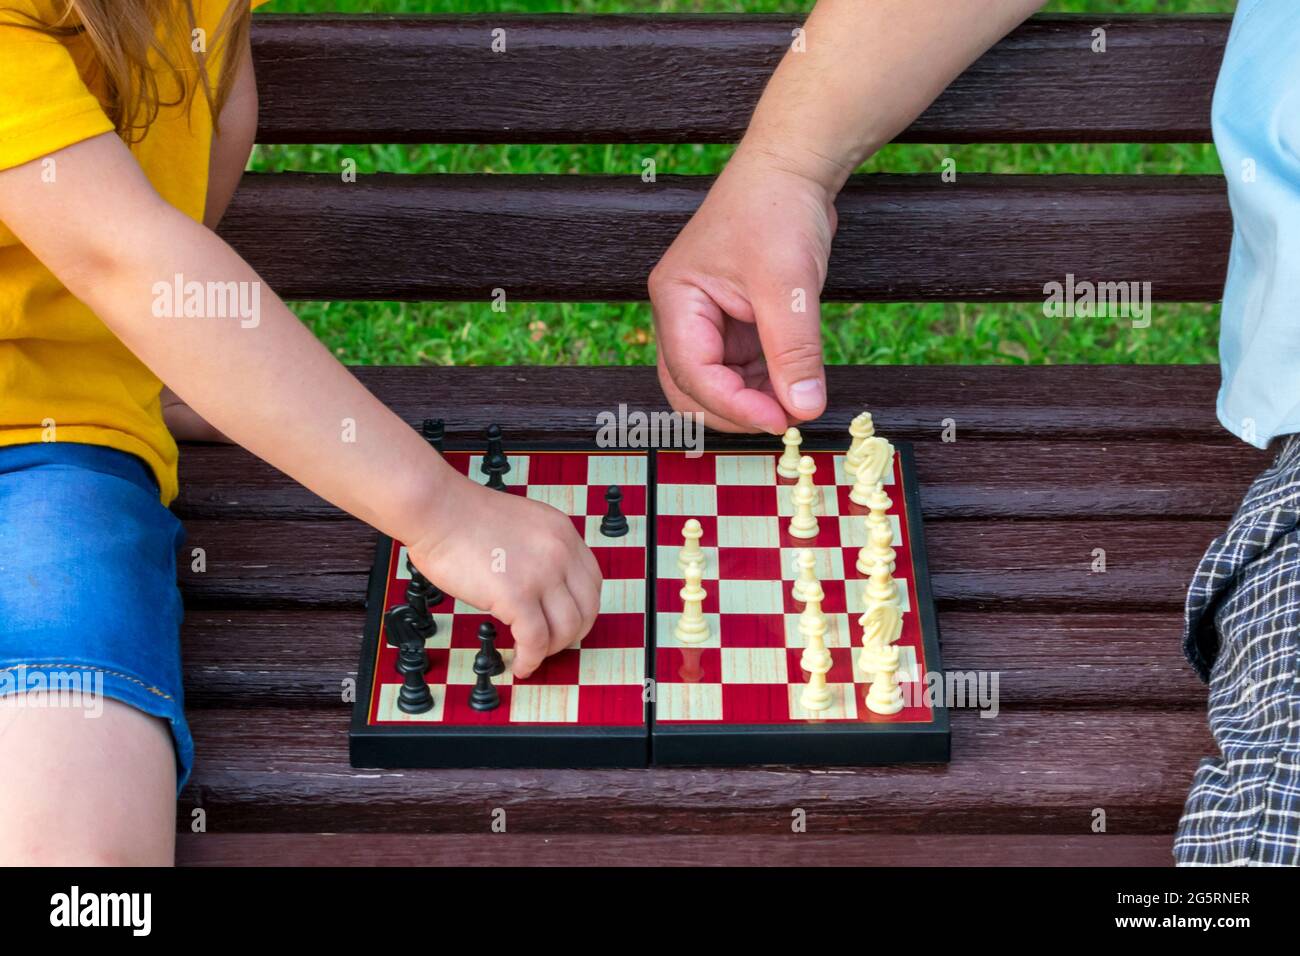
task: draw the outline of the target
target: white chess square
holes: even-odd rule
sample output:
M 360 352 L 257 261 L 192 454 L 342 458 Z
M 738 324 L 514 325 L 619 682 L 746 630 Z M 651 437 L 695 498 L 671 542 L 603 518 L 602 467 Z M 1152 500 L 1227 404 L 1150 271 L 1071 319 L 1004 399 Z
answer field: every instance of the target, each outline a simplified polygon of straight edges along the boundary
M 707 640 L 698 644 L 685 644 L 677 638 L 675 632 L 676 625 L 680 617 L 680 613 L 656 612 L 656 647 L 678 649 L 697 647 L 703 648 L 708 647 L 715 648 L 720 647 L 720 623 L 718 614 L 705 613 L 704 617 L 709 630 Z
M 721 580 L 718 586 L 720 612 L 726 614 L 778 614 L 783 612 L 784 607 L 781 581 L 759 580 Z
M 602 581 L 599 613 L 643 613 L 645 609 L 646 584 L 642 578 L 628 579 L 607 579 Z
M 398 553 L 395 574 L 396 579 L 401 580 L 411 580 L 411 575 L 407 568 L 408 548 L 404 545 L 400 545 Z
M 375 717 L 379 721 L 395 721 L 417 723 L 427 723 L 438 722 L 443 719 L 447 690 L 444 684 L 430 684 L 429 689 L 433 698 L 433 706 L 429 711 L 419 714 L 409 714 L 401 711 L 397 704 L 402 684 L 382 684 L 379 691 L 380 697 Z
M 897 675 L 897 680 L 901 683 L 909 683 L 919 681 L 920 677 L 915 649 L 910 646 L 897 645 L 900 655 L 900 666 Z M 860 649 L 853 654 L 852 662 L 854 678 L 858 683 L 869 684 L 874 681 L 874 676 L 863 672 L 860 667 Z
M 776 481 L 776 459 L 770 455 L 755 454 L 751 455 L 715 455 L 715 480 L 717 485 L 774 485 Z
M 588 458 L 588 468 L 587 485 L 605 487 L 614 484 L 621 486 L 644 485 L 647 480 L 647 458 L 643 455 L 594 455 Z
M 834 516 L 838 514 L 838 496 L 835 488 L 831 486 L 814 486 L 813 514 L 821 516 Z M 793 502 L 793 492 L 796 485 L 777 487 L 777 514 L 786 519 L 793 517 L 795 510 Z
M 866 545 L 867 537 L 865 515 L 841 515 L 839 519 L 841 543 L 844 547 L 861 547 Z M 900 518 L 896 515 L 887 515 L 893 530 L 893 537 L 892 546 L 899 547 L 902 543 Z
M 716 485 L 692 485 L 668 484 L 658 486 L 656 497 L 657 513 L 661 515 L 683 515 L 697 517 L 716 514 L 717 508 Z
M 831 702 L 829 708 L 814 712 L 806 710 L 802 705 L 800 700 L 806 686 L 806 683 L 792 683 L 788 686 L 789 698 L 789 713 L 792 718 L 811 720 L 840 720 L 857 718 L 857 705 L 855 685 L 844 683 L 829 683 L 827 688 L 831 695 Z
M 588 490 L 586 485 L 529 485 L 525 490 L 526 497 L 547 504 L 568 515 L 586 515 L 588 508 Z
M 655 686 L 655 713 L 657 721 L 698 721 L 722 719 L 722 685 L 717 683 L 677 683 L 660 681 Z
M 656 568 L 660 579 L 684 579 L 684 572 L 678 560 L 682 548 L 659 545 L 656 550 Z M 717 581 L 719 572 L 718 553 L 716 548 L 704 546 L 701 550 L 704 557 L 703 581 Z
M 510 719 L 515 722 L 526 723 L 572 723 L 578 721 L 578 686 L 562 685 L 520 684 L 512 689 L 510 705 Z
M 789 678 L 786 651 L 782 648 L 754 647 L 722 648 L 721 653 L 721 670 L 723 684 L 784 684 Z
M 486 612 L 481 609 L 477 608 L 461 599 L 457 598 L 454 603 L 453 613 L 458 614 L 485 614 Z
M 507 452 L 508 457 L 511 467 L 510 471 L 502 476 L 503 483 L 509 486 L 518 486 L 528 484 L 529 458 L 525 455 L 511 455 Z M 481 466 L 484 456 L 479 454 L 470 457 L 468 476 L 479 484 L 487 484 L 488 476 L 482 473 Z
M 765 548 L 780 547 L 780 520 L 775 516 L 731 516 L 721 515 L 717 517 L 718 539 L 718 547 Z
M 851 627 L 851 617 L 847 614 L 825 614 L 827 629 L 822 639 L 827 648 L 844 648 L 853 646 L 853 633 Z M 802 648 L 807 645 L 799 629 L 800 614 L 790 613 L 784 615 L 785 646 L 791 648 Z
M 591 547 L 623 548 L 645 546 L 647 535 L 647 517 L 642 515 L 627 516 L 629 528 L 628 533 L 620 537 L 613 538 L 603 535 L 600 530 L 603 515 L 587 515 L 585 519 L 584 541 Z
M 843 549 L 835 548 L 811 548 L 815 559 L 815 571 L 818 581 L 824 583 L 831 580 L 839 580 L 845 577 Z M 798 557 L 802 549 L 792 548 L 781 548 L 782 577 L 792 583 L 799 575 Z
M 846 587 L 846 603 L 847 611 L 856 618 L 866 611 L 865 594 L 866 579 L 858 579 L 847 582 Z M 910 596 L 910 584 L 907 578 L 895 577 L 894 579 L 898 588 L 901 610 L 905 613 L 909 612 L 912 607 Z
M 645 653 L 644 648 L 593 648 L 582 650 L 579 659 L 579 683 L 585 685 L 642 685 L 644 681 Z

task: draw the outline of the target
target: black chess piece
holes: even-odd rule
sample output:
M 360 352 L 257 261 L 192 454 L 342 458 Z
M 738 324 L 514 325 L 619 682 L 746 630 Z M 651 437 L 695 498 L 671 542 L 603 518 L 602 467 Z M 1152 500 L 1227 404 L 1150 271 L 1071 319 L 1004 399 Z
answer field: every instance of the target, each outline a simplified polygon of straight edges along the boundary
M 443 419 L 424 419 L 421 426 L 421 433 L 423 438 L 436 450 L 441 454 L 443 450 L 443 442 L 445 430 L 445 424 Z
M 419 586 L 422 590 L 426 606 L 430 609 L 440 604 L 446 597 L 445 593 L 419 571 L 412 562 L 408 553 L 405 564 L 406 569 L 412 582 L 419 581 Z M 409 585 L 408 587 L 408 602 L 409 600 Z
M 480 471 L 488 477 L 487 486 L 497 490 L 507 490 L 502 476 L 511 470 L 511 465 L 504 451 L 502 432 L 499 425 L 494 424 L 489 426 L 486 433 L 488 441 L 487 451 L 480 466 Z
M 406 605 L 396 605 L 385 616 L 385 625 L 390 634 L 395 634 L 398 642 L 399 652 L 396 667 L 397 672 L 403 675 L 403 687 L 398 700 L 399 709 L 409 713 L 423 713 L 433 706 L 432 696 L 424 676 L 430 666 L 423 639 L 416 628 L 413 611 Z
M 620 507 L 623 495 L 618 485 L 610 485 L 606 493 L 607 511 L 601 522 L 600 529 L 601 534 L 607 537 L 615 538 L 625 536 L 629 531 L 629 524 Z
M 434 704 L 433 696 L 422 671 L 418 670 L 409 670 L 404 673 L 402 687 L 398 695 L 397 707 L 403 712 L 410 714 L 418 714 L 427 712 L 433 708 Z
M 480 625 L 478 633 L 481 649 L 487 653 L 492 663 L 492 676 L 498 676 L 505 672 L 505 665 L 503 657 L 495 645 L 497 634 L 495 627 L 490 621 L 485 621 Z
M 470 695 L 469 704 L 472 709 L 479 711 L 490 711 L 500 706 L 500 695 L 491 678 L 495 674 L 504 671 L 504 663 L 494 646 L 495 636 L 495 627 L 486 621 L 479 629 L 480 650 L 474 658 L 473 669 L 476 676 L 476 683 Z

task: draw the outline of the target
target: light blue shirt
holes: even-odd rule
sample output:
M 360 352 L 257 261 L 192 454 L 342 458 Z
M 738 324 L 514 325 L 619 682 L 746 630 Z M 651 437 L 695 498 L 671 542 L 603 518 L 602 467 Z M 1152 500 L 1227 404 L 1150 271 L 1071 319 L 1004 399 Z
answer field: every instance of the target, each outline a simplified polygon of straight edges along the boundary
M 1276 436 L 1300 431 L 1300 0 L 1240 0 L 1214 97 L 1212 130 L 1227 180 L 1234 227 L 1222 312 L 1220 340 L 1222 383 L 1217 404 L 1218 419 L 1235 435 L 1262 449 Z

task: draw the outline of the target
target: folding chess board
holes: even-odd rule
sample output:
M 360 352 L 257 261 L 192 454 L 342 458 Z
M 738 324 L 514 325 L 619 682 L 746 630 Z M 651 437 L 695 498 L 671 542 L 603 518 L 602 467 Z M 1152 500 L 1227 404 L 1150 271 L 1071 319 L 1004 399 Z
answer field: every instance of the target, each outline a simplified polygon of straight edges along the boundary
M 371 579 L 358 694 L 351 729 L 352 763 L 360 767 L 572 767 L 755 763 L 860 764 L 948 759 L 948 716 L 943 702 L 926 693 L 925 675 L 942 672 L 910 446 L 899 445 L 887 482 L 904 627 L 899 642 L 904 709 L 888 717 L 873 713 L 863 703 L 871 678 L 858 669 L 865 577 L 856 570 L 857 551 L 865 542 L 864 508 L 852 502 L 842 452 L 803 450 L 816 464 L 818 534 L 809 540 L 789 536 L 792 481 L 775 473 L 780 453 L 741 444 L 731 449 L 704 452 L 511 449 L 506 491 L 546 502 L 569 515 L 596 557 L 604 577 L 598 621 L 579 644 L 550 658 L 525 681 L 509 675 L 514 643 L 507 625 L 494 621 L 507 672 L 494 679 L 502 701 L 494 711 L 476 711 L 469 706 L 478 628 L 490 616 L 449 594 L 432 609 L 436 630 L 425 643 L 434 708 L 422 714 L 406 714 L 395 705 L 403 679 L 396 669 L 397 651 L 385 634 L 384 611 L 403 602 L 409 577 L 404 546 L 381 536 Z M 801 548 L 812 549 L 825 599 L 832 707 L 812 715 L 798 703 L 809 675 L 801 669 L 800 604 L 792 595 L 796 556 Z M 692 647 L 674 637 L 684 580 L 678 562 L 684 524 L 691 517 L 702 523 L 708 640 Z M 630 529 L 625 537 L 607 538 L 599 531 L 610 484 L 619 484 Z M 459 471 L 482 483 L 481 455 L 451 450 L 443 455 Z

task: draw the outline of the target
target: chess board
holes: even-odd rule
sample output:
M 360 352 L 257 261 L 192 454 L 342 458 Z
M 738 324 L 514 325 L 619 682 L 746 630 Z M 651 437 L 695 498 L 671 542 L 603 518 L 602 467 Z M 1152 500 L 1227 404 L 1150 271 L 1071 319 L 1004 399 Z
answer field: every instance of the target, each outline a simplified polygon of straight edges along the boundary
M 597 558 L 604 578 L 598 622 L 579 644 L 551 658 L 528 680 L 514 680 L 508 671 L 514 645 L 507 626 L 495 621 L 507 672 L 495 679 L 502 705 L 486 713 L 469 708 L 478 625 L 490 617 L 450 595 L 432 609 L 437 631 L 426 642 L 433 710 L 410 716 L 395 706 L 402 680 L 384 628 L 383 611 L 403 602 L 408 575 L 403 545 L 381 536 L 371 577 L 367 621 L 351 735 L 352 762 L 357 767 L 592 766 L 777 763 L 852 765 L 948 759 L 948 716 L 942 700 L 929 701 L 923 686 L 926 674 L 942 672 L 910 447 L 900 444 L 887 481 L 904 627 L 899 643 L 904 710 L 884 717 L 863 704 L 870 679 L 857 669 L 865 577 L 855 567 L 858 549 L 865 543 L 864 508 L 852 502 L 841 451 L 803 450 L 816 464 L 818 536 L 804 540 L 788 536 L 793 481 L 775 473 L 780 451 L 732 439 L 732 447 L 695 454 L 677 450 L 622 451 L 511 448 L 507 491 L 547 502 L 569 515 Z M 803 606 L 792 598 L 796 556 L 801 547 L 813 550 L 825 599 L 832 707 L 813 716 L 798 704 L 807 676 L 799 664 L 803 644 L 796 625 Z M 674 635 L 684 581 L 678 563 L 684 522 L 696 517 L 703 528 L 706 643 L 686 647 Z M 620 485 L 630 534 L 613 540 L 599 533 L 608 485 Z M 483 483 L 478 453 L 448 450 L 443 456 L 459 471 Z

